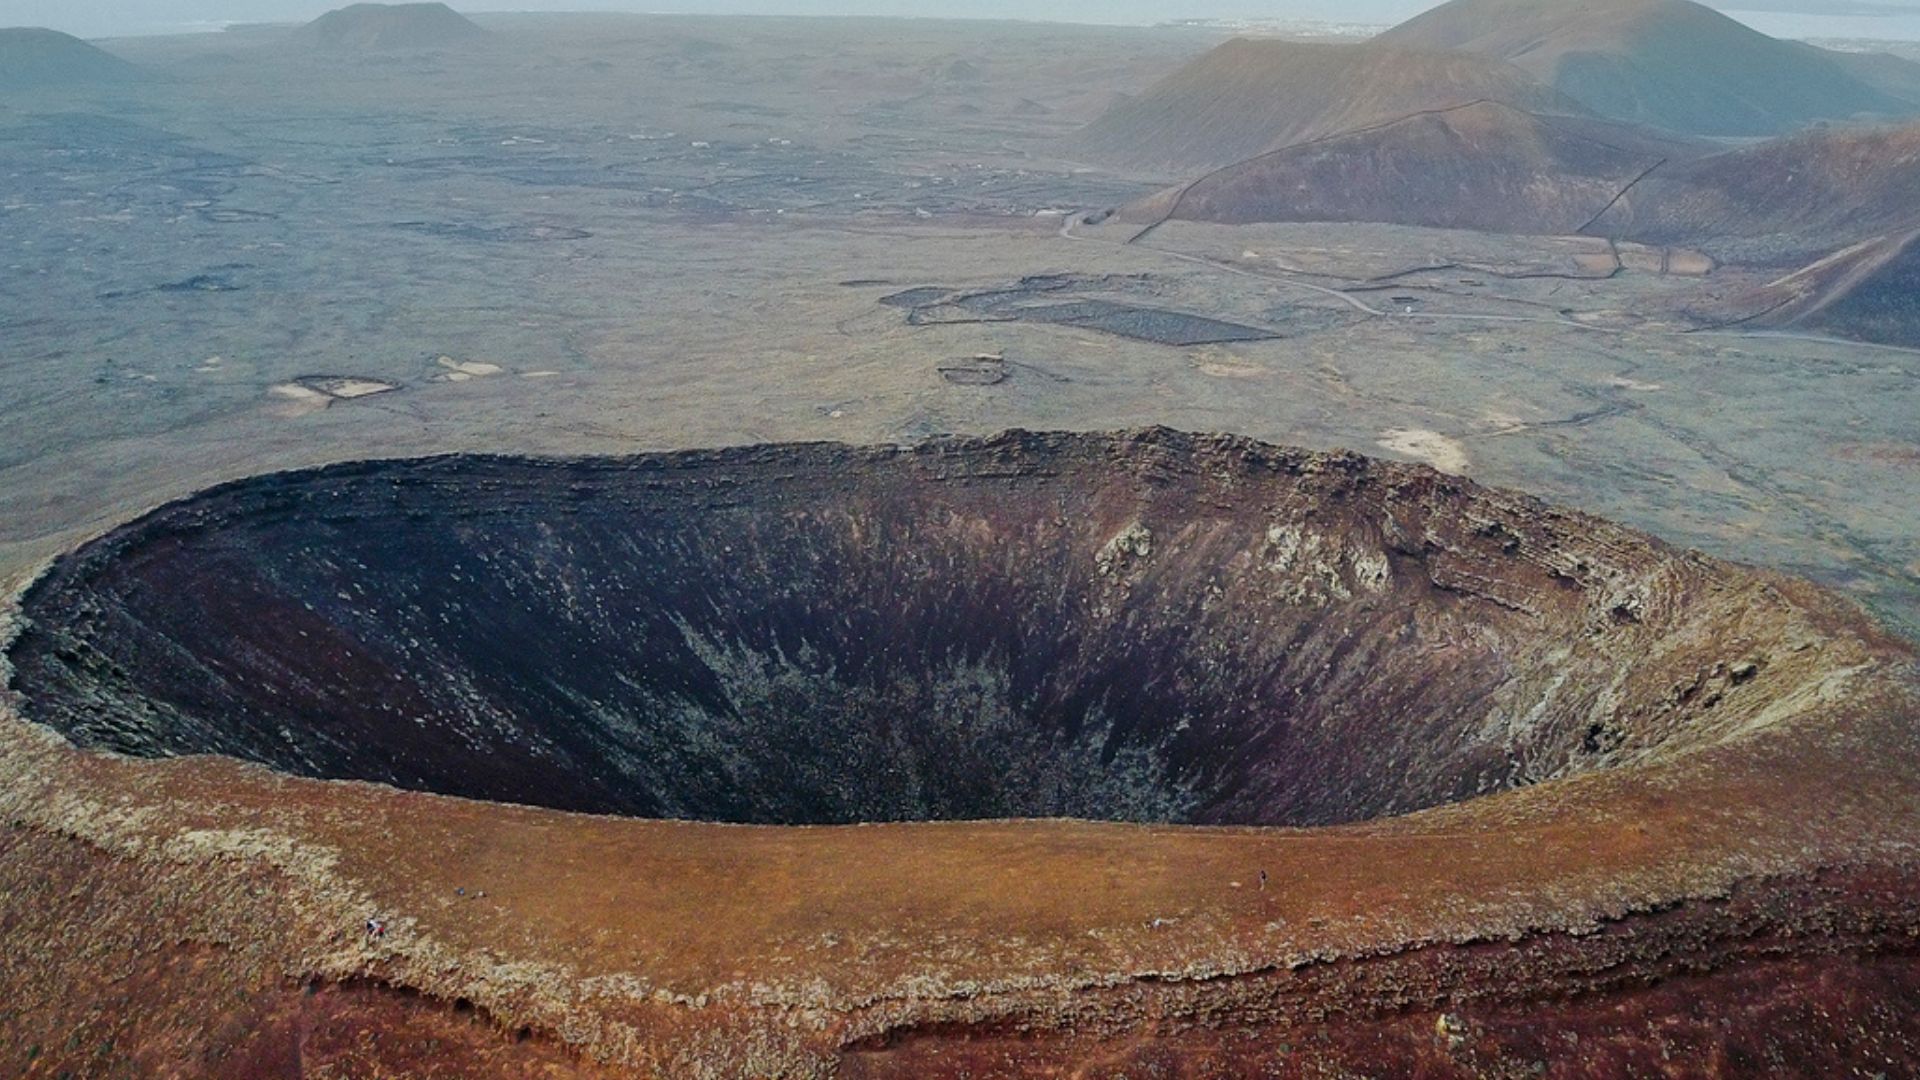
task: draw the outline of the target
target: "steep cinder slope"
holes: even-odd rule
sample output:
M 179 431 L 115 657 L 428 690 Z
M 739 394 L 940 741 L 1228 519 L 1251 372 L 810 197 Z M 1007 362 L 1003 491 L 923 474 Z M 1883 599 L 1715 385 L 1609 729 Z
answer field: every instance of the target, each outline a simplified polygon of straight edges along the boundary
M 1843 337 L 1920 349 L 1920 231 L 1888 241 L 1886 257 L 1877 260 L 1868 271 L 1845 281 L 1793 323 L 1798 327 Z
M 0 28 L 0 90 L 13 91 L 92 85 L 108 85 L 135 82 L 143 76 L 140 69 L 96 47 L 70 35 L 51 30 L 35 28 Z
M 1810 332 L 1910 348 L 1920 348 L 1920 229 L 1875 238 L 1844 248 L 1733 300 L 1727 312 L 1728 322 L 1748 328 Z
M 1467 54 L 1336 44 L 1236 40 L 1217 47 L 1139 96 L 1119 103 L 1079 134 L 1072 149 L 1091 158 L 1139 168 L 1188 174 L 1242 160 L 1292 144 L 1429 111 L 1490 99 L 1536 112 L 1579 113 L 1581 107 L 1511 65 Z
M 363 2 L 329 12 L 298 30 L 295 40 L 311 46 L 336 50 L 371 51 L 444 47 L 483 38 L 486 32 L 442 3 L 375 4 Z
M 1301 144 L 1233 165 L 1127 209 L 1128 219 L 1154 221 L 1172 218 L 1230 224 L 1261 222 L 1362 221 L 1512 233 L 1549 234 L 1578 232 L 1638 178 L 1667 160 L 1699 155 L 1701 145 L 1617 124 L 1572 117 L 1543 117 L 1489 101 L 1435 113 L 1425 113 L 1362 131 Z
M 1915 112 L 1915 104 L 1868 82 L 1832 53 L 1768 37 L 1704 6 L 1685 0 L 1454 0 L 1385 33 L 1377 41 L 1394 47 L 1460 50 L 1512 62 L 1604 116 L 1704 135 L 1747 136 L 1781 133 L 1816 119 Z

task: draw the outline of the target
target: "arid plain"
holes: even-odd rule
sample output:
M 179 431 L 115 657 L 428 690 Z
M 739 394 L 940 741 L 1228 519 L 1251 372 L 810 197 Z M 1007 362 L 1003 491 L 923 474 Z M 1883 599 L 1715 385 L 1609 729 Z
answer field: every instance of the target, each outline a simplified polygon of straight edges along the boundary
M 338 56 L 290 46 L 279 28 L 115 43 L 116 52 L 162 76 L 135 88 L 10 96 L 4 104 L 4 349 L 0 473 L 8 497 L 0 553 L 13 573 L 156 501 L 243 474 L 349 458 L 478 449 L 580 454 L 809 438 L 869 442 L 1012 427 L 1109 429 L 1154 423 L 1416 459 L 1598 513 L 1717 554 L 1790 570 L 1839 587 L 1911 632 L 1920 627 L 1920 461 L 1914 422 L 1920 353 L 1830 341 L 1701 332 L 1673 310 L 1724 284 L 1582 261 L 1578 243 L 1378 226 L 1219 227 L 1180 223 L 1130 247 L 1113 228 L 1061 233 L 1068 215 L 1120 206 L 1175 178 L 1117 175 L 1066 157 L 1076 129 L 1218 42 L 1200 32 L 1027 26 L 578 16 L 492 18 L 496 39 L 454 52 Z M 1271 331 L 1267 338 L 1177 347 L 1075 325 L 908 317 L 882 298 L 921 286 L 988 291 L 1037 275 L 1066 276 L 1073 295 L 1214 317 Z M 980 354 L 1005 355 L 1004 379 L 986 386 L 949 382 L 941 371 Z M 332 397 L 316 379 L 396 385 L 364 398 Z M 1383 287 L 1376 279 L 1444 263 L 1452 268 Z

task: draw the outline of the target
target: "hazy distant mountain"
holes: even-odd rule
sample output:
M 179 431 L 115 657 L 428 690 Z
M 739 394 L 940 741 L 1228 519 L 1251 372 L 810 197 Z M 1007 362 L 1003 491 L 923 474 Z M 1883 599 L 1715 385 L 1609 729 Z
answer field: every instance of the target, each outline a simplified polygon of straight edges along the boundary
M 1849 16 L 1874 16 L 1914 14 L 1917 8 L 1910 3 L 1879 3 L 1868 0 L 1716 0 L 1710 6 L 1727 11 L 1740 11 Z
M 1398 49 L 1371 45 L 1303 43 L 1274 40 L 1234 40 L 1211 51 L 1138 96 L 1119 103 L 1079 134 L 1072 150 L 1093 159 L 1186 174 L 1242 160 L 1296 143 L 1427 111 L 1495 100 L 1531 112 L 1582 113 L 1581 106 L 1518 68 L 1501 61 L 1466 53 Z
M 144 75 L 140 69 L 96 47 L 64 33 L 38 28 L 0 28 L 0 90 L 18 91 L 31 89 L 115 84 L 136 81 Z
M 1383 34 L 1377 41 L 1402 47 L 1461 50 L 1513 62 L 1601 115 L 1705 135 L 1762 135 L 1786 131 L 1816 119 L 1914 112 L 1914 104 L 1873 85 L 1830 53 L 1801 44 L 1775 40 L 1690 0 L 1454 0 Z
M 376 51 L 434 48 L 456 45 L 486 37 L 485 31 L 441 2 L 393 4 L 362 3 L 331 11 L 298 30 L 296 40 L 302 44 L 331 50 Z
M 1359 221 L 1512 233 L 1553 234 L 1577 232 L 1605 210 L 1619 193 L 1662 162 L 1709 152 L 1711 145 L 1590 118 L 1540 116 L 1491 101 L 1438 112 L 1426 112 L 1354 133 L 1308 142 L 1238 163 L 1129 208 L 1122 216 L 1145 223 L 1168 218 L 1219 223 Z

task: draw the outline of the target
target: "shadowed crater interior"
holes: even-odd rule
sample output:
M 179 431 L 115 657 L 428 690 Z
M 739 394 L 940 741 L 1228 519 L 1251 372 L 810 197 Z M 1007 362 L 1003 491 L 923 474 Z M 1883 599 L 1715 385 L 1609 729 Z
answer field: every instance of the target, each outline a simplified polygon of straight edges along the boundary
M 1725 703 L 1766 684 L 1766 642 L 1718 659 L 1673 643 L 1724 640 L 1738 604 L 1700 602 L 1730 570 L 1605 523 L 1415 467 L 1155 430 L 1117 435 L 1010 435 L 866 449 L 820 443 L 562 462 L 472 456 L 352 464 L 240 481 L 170 505 L 65 557 L 24 596 L 25 627 L 9 650 L 26 713 L 82 745 L 144 756 L 223 753 L 294 773 L 574 810 L 760 824 L 1062 816 L 1133 821 L 1305 825 L 1359 820 L 1677 753 L 1721 739 L 1733 718 Z

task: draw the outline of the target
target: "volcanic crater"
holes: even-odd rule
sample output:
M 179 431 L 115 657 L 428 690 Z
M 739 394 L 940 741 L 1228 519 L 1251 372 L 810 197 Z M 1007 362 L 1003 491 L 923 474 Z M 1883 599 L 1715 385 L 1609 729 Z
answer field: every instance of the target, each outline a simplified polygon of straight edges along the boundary
M 231 482 L 161 508 L 59 558 L 19 599 L 11 705 L 90 754 L 47 735 L 0 745 L 8 842 L 95 884 L 46 892 L 48 920 L 93 895 L 127 896 L 87 917 L 114 941 L 26 975 L 88 985 L 123 954 L 181 973 L 178 943 L 203 934 L 226 950 L 194 960 L 199 975 L 156 975 L 127 1045 L 150 1045 L 208 1075 L 253 1075 L 247 1053 L 334 1022 L 327 1008 L 390 1011 L 396 1031 L 415 1021 L 366 987 L 479 1004 L 507 1028 L 655 1075 L 1054 1075 L 1075 1062 L 1199 1075 L 1302 1075 L 1337 1066 L 1435 1074 L 1516 1076 L 1546 1056 L 1543 1038 L 1578 1029 L 1581 1059 L 1624 1072 L 1711 1051 L 1737 1062 L 1920 1062 L 1920 1031 L 1906 1012 L 1860 1011 L 1920 988 L 1914 654 L 1854 608 L 1798 581 L 1717 561 L 1580 514 L 1425 468 L 1162 429 L 1099 435 L 1012 433 L 864 449 L 824 443 L 564 460 L 463 456 L 353 463 Z M 211 1013 L 210 979 L 268 1010 L 238 1027 Z M 409 1073 L 404 1041 L 383 1043 L 354 1064 Z M 257 973 L 309 972 L 341 989 L 273 989 Z M 369 909 L 392 912 L 393 935 L 354 944 Z M 522 1052 L 468 1031 L 499 1062 Z
M 32 589 L 13 657 L 28 713 L 84 745 L 144 756 L 223 753 L 296 774 L 598 813 L 766 824 L 1056 817 L 1193 824 L 1322 825 L 1395 814 L 1710 745 L 1798 679 L 1767 671 L 1789 640 L 1749 639 L 1708 667 L 1655 644 L 1676 634 L 1703 636 L 1734 613 L 1671 599 L 1708 585 L 1716 569 L 1636 537 L 1498 498 L 1457 480 L 1363 460 L 1158 434 L 1141 439 L 1015 437 L 966 447 L 866 450 L 807 444 L 641 459 L 541 461 L 475 456 L 356 464 L 243 481 L 168 507 L 80 551 Z

